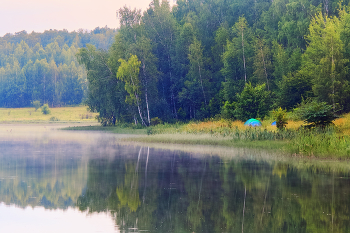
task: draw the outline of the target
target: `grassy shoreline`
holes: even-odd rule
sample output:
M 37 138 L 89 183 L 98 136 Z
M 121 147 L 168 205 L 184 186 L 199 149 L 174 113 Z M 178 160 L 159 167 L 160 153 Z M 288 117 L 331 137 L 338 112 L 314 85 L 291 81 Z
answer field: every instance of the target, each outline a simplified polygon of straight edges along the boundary
M 269 141 L 265 140 L 259 141 L 244 141 L 234 140 L 229 138 L 217 137 L 207 134 L 195 135 L 197 134 L 159 134 L 157 135 L 151 135 L 140 137 L 136 137 L 125 139 L 128 141 L 138 142 L 145 143 L 161 143 L 170 144 L 193 145 L 199 145 L 222 146 L 226 147 L 247 148 L 262 149 L 279 150 L 289 142 L 283 141 Z
M 278 131 L 276 127 L 270 126 L 270 122 L 263 122 L 263 127 L 257 128 L 244 127 L 243 122 L 233 121 L 213 121 L 182 124 L 169 124 L 159 125 L 141 129 L 136 129 L 129 125 L 125 125 L 104 127 L 100 126 L 86 127 L 78 127 L 69 130 L 90 130 L 107 131 L 112 133 L 127 134 L 136 134 L 140 136 L 124 139 L 125 141 L 143 143 L 157 143 L 170 144 L 193 145 L 205 145 L 244 148 L 250 148 L 279 151 L 281 153 L 295 156 L 325 158 L 350 159 L 350 138 L 347 126 L 350 121 L 350 117 L 348 116 L 337 121 L 334 127 L 321 130 L 317 129 L 311 130 L 305 130 L 300 128 L 301 122 L 290 122 L 289 128 L 283 131 Z
M 334 121 L 334 127 L 322 131 L 316 130 L 310 131 L 301 129 L 302 121 L 289 121 L 286 130 L 282 131 L 278 131 L 275 126 L 271 126 L 272 120 L 266 120 L 262 122 L 262 127 L 258 128 L 252 128 L 244 126 L 243 122 L 237 121 L 224 120 L 183 123 L 167 124 L 167 123 L 144 128 L 130 124 L 122 124 L 115 126 L 110 126 L 104 127 L 100 126 L 95 117 L 98 113 L 90 113 L 85 105 L 84 106 L 71 107 L 51 108 L 51 113 L 47 115 L 42 114 L 40 109 L 28 108 L 12 109 L 0 108 L 0 124 L 40 124 L 63 123 L 78 123 L 80 124 L 60 129 L 69 130 L 74 130 L 101 131 L 119 134 L 132 134 L 137 136 L 130 137 L 122 140 L 143 143 L 156 143 L 171 144 L 194 145 L 205 145 L 244 148 L 249 148 L 275 150 L 287 154 L 300 156 L 324 158 L 350 159 L 350 114 L 345 115 Z
M 99 125 L 96 125 L 92 126 L 79 126 L 62 128 L 61 130 L 80 131 L 101 131 L 113 133 L 118 134 L 128 134 L 143 135 L 147 135 L 147 129 L 144 128 L 140 129 L 127 128 L 119 127 L 103 126 Z

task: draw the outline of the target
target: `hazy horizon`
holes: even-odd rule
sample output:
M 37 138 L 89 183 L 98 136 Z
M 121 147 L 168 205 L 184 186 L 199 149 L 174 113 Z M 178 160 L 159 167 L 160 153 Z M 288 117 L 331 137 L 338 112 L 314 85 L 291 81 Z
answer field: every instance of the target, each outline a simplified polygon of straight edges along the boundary
M 34 0 L 30 1 L 24 0 L 3 0 L 0 10 L 0 21 L 3 22 L 2 27 L 0 27 L 0 35 L 1 37 L 8 33 L 14 34 L 24 30 L 29 34 L 34 31 L 39 33 L 48 30 L 61 30 L 65 29 L 69 31 L 78 31 L 79 29 L 92 30 L 97 27 L 119 28 L 119 23 L 116 17 L 116 11 L 125 5 L 132 8 L 142 9 L 142 11 L 146 10 L 152 0 L 101 0 L 97 1 L 93 0 L 59 0 Z M 168 2 L 173 2 L 172 0 Z

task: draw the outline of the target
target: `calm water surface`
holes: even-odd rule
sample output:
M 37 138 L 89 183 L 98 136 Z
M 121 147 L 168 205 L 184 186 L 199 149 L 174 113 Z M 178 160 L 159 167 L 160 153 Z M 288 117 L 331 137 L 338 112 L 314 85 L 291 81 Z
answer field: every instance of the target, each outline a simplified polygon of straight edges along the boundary
M 0 125 L 0 232 L 136 232 L 311 232 L 350 232 L 350 197 L 349 162 L 343 162 L 290 159 L 260 151 L 206 147 L 188 147 L 158 148 L 147 145 L 128 145 L 118 140 L 125 135 L 117 135 L 95 132 L 81 132 L 59 131 L 57 125 Z

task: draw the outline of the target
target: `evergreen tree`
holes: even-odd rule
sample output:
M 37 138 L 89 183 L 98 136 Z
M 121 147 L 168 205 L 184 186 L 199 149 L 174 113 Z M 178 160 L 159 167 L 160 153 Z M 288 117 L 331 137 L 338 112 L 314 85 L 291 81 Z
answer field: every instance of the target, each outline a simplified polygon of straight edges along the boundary
M 349 85 L 346 77 L 347 73 L 347 69 L 346 64 L 349 60 L 344 59 L 343 55 L 344 51 L 344 45 L 340 38 L 340 21 L 337 17 L 329 18 L 320 13 L 312 19 L 309 29 L 310 33 L 308 37 L 309 44 L 303 58 L 303 66 L 301 73 L 312 80 L 312 84 L 313 91 L 319 101 L 328 103 L 332 105 L 334 111 L 345 104 L 344 101 L 347 98 Z

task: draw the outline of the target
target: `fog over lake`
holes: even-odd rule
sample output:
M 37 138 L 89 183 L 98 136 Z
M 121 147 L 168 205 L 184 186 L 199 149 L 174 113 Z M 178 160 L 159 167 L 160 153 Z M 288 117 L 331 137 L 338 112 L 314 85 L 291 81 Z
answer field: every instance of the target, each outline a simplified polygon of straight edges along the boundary
M 0 124 L 0 232 L 350 232 L 349 214 L 350 198 L 349 171 L 350 165 L 348 161 L 327 161 L 286 157 L 276 152 L 218 147 L 128 143 L 120 139 L 133 135 L 122 135 L 93 131 L 70 131 L 58 130 L 65 124 Z

